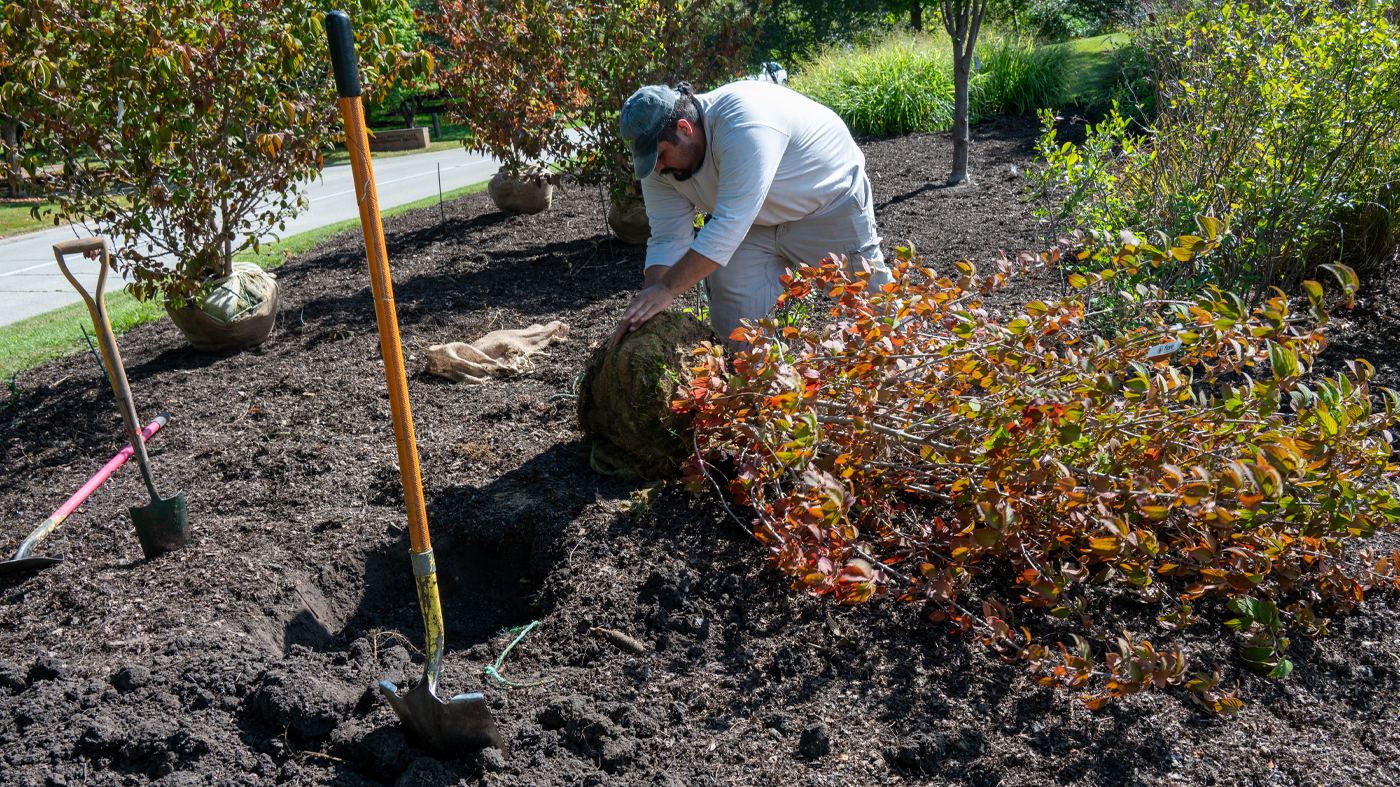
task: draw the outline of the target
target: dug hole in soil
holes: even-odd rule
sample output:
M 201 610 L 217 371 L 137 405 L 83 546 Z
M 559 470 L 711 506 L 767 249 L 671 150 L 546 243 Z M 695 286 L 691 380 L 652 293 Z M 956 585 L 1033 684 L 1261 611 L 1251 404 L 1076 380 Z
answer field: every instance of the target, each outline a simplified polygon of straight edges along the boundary
M 1321 639 L 1294 638 L 1292 677 L 1274 681 L 1241 669 L 1221 605 L 1205 605 L 1206 620 L 1178 637 L 1197 669 L 1220 664 L 1246 704 L 1238 719 L 1214 717 L 1176 689 L 1131 696 L 1092 713 L 1068 690 L 1044 688 L 976 643 L 891 600 L 847 608 L 791 591 L 714 495 L 695 497 L 673 484 L 650 491 L 592 472 L 569 394 L 593 347 L 606 339 L 641 278 L 642 251 L 609 242 L 597 190 L 563 187 L 546 213 L 505 218 L 482 193 L 385 222 L 448 632 L 440 696 L 483 691 L 511 750 L 459 762 L 436 759 L 407 739 L 374 684 L 414 684 L 421 671 L 422 624 L 414 596 L 394 442 L 360 235 L 343 233 L 277 269 L 284 302 L 272 340 L 242 354 L 196 354 L 167 320 L 137 327 L 119 340 L 143 420 L 169 409 L 174 418 L 150 444 L 158 488 L 186 491 L 195 541 L 185 551 L 143 560 L 125 508 L 148 502 L 134 466 L 121 469 L 42 546 L 66 560 L 42 572 L 0 576 L 0 783 L 31 785 L 509 784 L 639 786 L 889 784 L 1062 785 L 1395 783 L 1397 633 L 1392 593 L 1380 593 Z M 1016 174 L 1034 166 L 1035 119 L 1014 117 L 974 128 L 971 189 L 939 189 L 952 154 L 946 133 L 863 141 L 886 248 L 912 243 L 934 268 L 1045 246 Z M 93 357 L 83 352 L 21 374 L 2 412 L 0 496 L 7 553 L 125 442 L 115 404 Z M 422 373 L 426 346 L 556 319 L 573 331 L 526 375 L 479 386 L 454 384 Z M 1394 386 L 1395 288 L 1367 288 L 1362 306 L 1339 322 L 1338 352 L 1369 357 Z M 1166 643 L 1154 609 L 1124 598 L 1101 605 L 1106 624 Z M 499 668 L 516 689 L 481 674 L 518 635 L 507 630 L 539 620 Z M 593 627 L 620 630 L 647 646 L 639 656 L 591 634 Z M 1061 287 L 1055 274 L 1002 296 L 1009 303 Z M 1037 612 L 1022 609 L 1019 622 L 1039 627 Z

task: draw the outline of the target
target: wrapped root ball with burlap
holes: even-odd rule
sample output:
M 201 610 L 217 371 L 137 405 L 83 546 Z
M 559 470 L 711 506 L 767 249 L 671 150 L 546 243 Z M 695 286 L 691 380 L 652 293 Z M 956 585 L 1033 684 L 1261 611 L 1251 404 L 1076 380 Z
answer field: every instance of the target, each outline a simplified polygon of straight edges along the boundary
M 621 242 L 627 245 L 641 245 L 647 242 L 651 233 L 649 222 L 644 203 L 640 199 L 621 205 L 613 204 L 607 215 L 608 225 Z
M 558 175 L 540 164 L 533 164 L 512 174 L 507 167 L 502 167 L 488 183 L 488 192 L 499 209 L 508 215 L 533 214 L 546 210 L 551 206 L 553 187 L 559 183 Z
M 692 450 L 688 429 L 693 415 L 673 413 L 672 404 L 680 388 L 692 379 L 693 352 L 707 341 L 713 346 L 722 346 L 716 332 L 690 314 L 664 311 L 628 335 L 616 348 L 597 350 L 587 365 L 578 395 L 580 429 L 593 440 L 592 462 L 594 469 L 607 474 L 625 474 L 650 479 L 673 476 Z

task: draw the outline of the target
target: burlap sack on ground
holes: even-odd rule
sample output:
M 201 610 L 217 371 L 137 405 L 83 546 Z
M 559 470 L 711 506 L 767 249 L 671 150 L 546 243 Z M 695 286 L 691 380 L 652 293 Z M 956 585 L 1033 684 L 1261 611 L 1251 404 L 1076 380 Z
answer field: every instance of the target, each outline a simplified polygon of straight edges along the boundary
M 529 356 L 543 352 L 547 346 L 566 342 L 568 326 L 560 321 L 553 321 L 546 325 L 535 324 L 525 329 L 493 331 L 471 343 L 456 342 L 430 346 L 427 351 L 427 371 L 431 374 L 460 382 L 482 384 L 495 377 L 516 375 L 534 368 Z
M 499 209 L 508 215 L 540 213 L 551 206 L 553 188 L 559 182 L 557 174 L 538 164 L 534 164 L 513 175 L 503 166 L 488 183 L 487 191 Z

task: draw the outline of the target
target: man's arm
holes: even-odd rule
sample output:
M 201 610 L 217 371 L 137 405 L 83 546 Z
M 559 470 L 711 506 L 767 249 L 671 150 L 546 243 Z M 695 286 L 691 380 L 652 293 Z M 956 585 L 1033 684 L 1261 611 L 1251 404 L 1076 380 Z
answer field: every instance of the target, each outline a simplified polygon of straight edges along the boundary
M 655 265 L 645 268 L 644 275 L 644 288 L 649 287 L 661 281 L 664 276 L 671 270 L 672 266 L 666 265 Z
M 718 263 L 691 249 L 686 252 L 674 266 L 653 265 L 645 270 L 646 287 L 636 295 L 623 315 L 619 325 L 608 344 L 608 349 L 616 346 L 628 332 L 635 330 L 649 319 L 667 308 L 675 298 L 700 282 L 720 267 Z

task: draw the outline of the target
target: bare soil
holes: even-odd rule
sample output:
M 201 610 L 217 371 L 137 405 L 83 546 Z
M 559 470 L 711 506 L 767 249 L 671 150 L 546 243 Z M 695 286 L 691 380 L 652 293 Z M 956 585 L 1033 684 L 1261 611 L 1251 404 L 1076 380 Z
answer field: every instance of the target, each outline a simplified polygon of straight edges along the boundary
M 148 420 L 163 409 L 174 417 L 150 445 L 159 489 L 186 492 L 196 540 L 187 550 L 145 561 L 124 508 L 147 502 L 135 468 L 125 466 L 49 539 L 42 552 L 67 558 L 46 571 L 0 576 L 0 783 L 20 785 L 487 785 L 592 786 L 917 784 L 1022 785 L 1309 785 L 1397 783 L 1398 637 L 1393 594 L 1376 595 L 1361 613 L 1331 621 L 1331 637 L 1293 640 L 1294 674 L 1280 681 L 1242 670 L 1219 606 L 1179 639 L 1199 668 L 1219 664 L 1246 704 L 1238 719 L 1216 718 L 1175 690 L 1136 695 L 1091 713 L 1071 693 L 1040 687 L 975 643 L 892 601 L 845 608 L 791 591 L 715 496 L 695 498 L 673 484 L 649 492 L 592 471 L 568 395 L 592 348 L 605 338 L 639 282 L 642 252 L 608 240 L 599 192 L 571 187 L 543 215 L 503 217 L 483 193 L 388 220 L 387 229 L 447 625 L 447 655 L 439 695 L 484 691 L 510 747 L 509 758 L 435 759 L 408 738 L 372 687 L 385 677 L 402 686 L 418 680 L 422 631 L 410 574 L 401 491 L 361 240 L 356 232 L 335 237 L 278 269 L 284 306 L 274 338 L 254 351 L 208 356 L 191 351 L 168 320 L 137 327 L 120 340 L 140 413 Z M 1036 120 L 1015 117 L 974 128 L 973 188 L 941 190 L 951 146 L 945 133 L 863 141 L 887 249 L 911 242 L 936 267 L 1044 246 L 1016 174 L 1033 165 Z M 78 353 L 22 374 L 0 413 L 0 547 L 12 549 L 124 443 L 116 408 L 93 357 Z M 573 333 L 529 374 L 478 387 L 423 375 L 425 346 L 555 319 L 569 322 Z M 1336 351 L 1369 357 L 1393 385 L 1398 290 L 1393 269 L 1370 285 L 1338 337 Z M 1165 640 L 1155 609 L 1105 590 L 1104 625 Z M 540 621 L 499 667 L 515 689 L 482 674 L 530 621 Z M 638 656 L 588 632 L 594 627 L 621 630 L 647 646 Z

